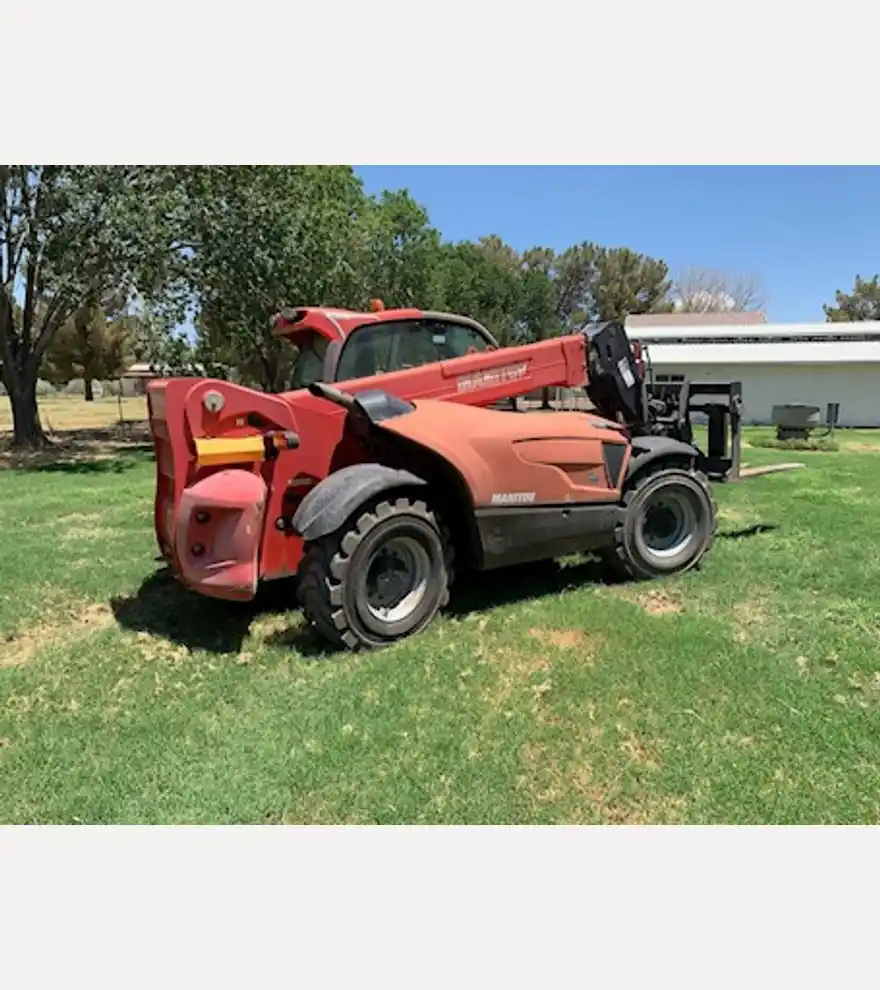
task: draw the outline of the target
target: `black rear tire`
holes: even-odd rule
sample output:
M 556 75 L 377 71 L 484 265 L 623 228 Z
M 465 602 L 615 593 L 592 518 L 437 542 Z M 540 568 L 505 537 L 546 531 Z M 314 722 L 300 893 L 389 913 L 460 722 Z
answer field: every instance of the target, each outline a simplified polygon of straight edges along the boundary
M 630 579 L 645 580 L 682 573 L 698 566 L 713 545 L 717 523 L 717 509 L 707 478 L 700 472 L 684 468 L 662 466 L 638 477 L 624 493 L 619 520 L 615 528 L 614 543 L 603 555 L 613 574 Z
M 306 545 L 298 573 L 298 596 L 306 618 L 318 634 L 335 646 L 353 650 L 378 648 L 424 630 L 448 601 L 452 575 L 451 544 L 425 502 L 401 497 L 374 502 L 334 533 Z

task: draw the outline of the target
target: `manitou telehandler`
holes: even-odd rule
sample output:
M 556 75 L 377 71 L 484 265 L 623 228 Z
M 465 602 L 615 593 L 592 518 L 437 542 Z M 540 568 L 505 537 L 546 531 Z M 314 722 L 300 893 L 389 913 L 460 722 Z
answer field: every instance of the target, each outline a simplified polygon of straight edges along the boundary
M 155 526 L 161 553 L 183 585 L 204 595 L 233 600 L 252 599 L 260 581 L 294 575 L 306 619 L 330 642 L 352 649 L 381 646 L 424 629 L 448 600 L 454 567 L 486 570 L 584 551 L 597 552 L 616 572 L 639 579 L 679 573 L 697 565 L 712 545 L 717 520 L 708 478 L 725 478 L 739 471 L 739 385 L 681 386 L 672 397 L 651 397 L 643 365 L 620 323 L 590 324 L 577 333 L 516 347 L 500 348 L 485 328 L 462 316 L 376 307 L 369 313 L 310 308 L 281 315 L 274 328 L 300 349 L 288 392 L 272 395 L 215 379 L 171 378 L 151 383 L 147 392 L 157 466 Z M 595 412 L 519 412 L 495 407 L 509 399 L 551 386 L 584 387 Z M 690 413 L 696 408 L 709 414 L 709 453 L 693 445 Z M 704 405 L 691 401 L 704 392 L 722 396 Z

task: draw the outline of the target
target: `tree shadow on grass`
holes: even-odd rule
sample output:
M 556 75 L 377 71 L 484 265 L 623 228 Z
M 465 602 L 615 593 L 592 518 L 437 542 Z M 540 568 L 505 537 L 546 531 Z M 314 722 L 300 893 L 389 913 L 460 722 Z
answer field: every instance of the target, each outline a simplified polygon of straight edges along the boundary
M 771 523 L 758 523 L 736 530 L 717 532 L 717 538 L 722 539 L 738 540 L 778 530 L 779 525 Z
M 521 601 L 539 599 L 590 586 L 617 586 L 633 582 L 611 573 L 597 556 L 585 556 L 570 563 L 557 560 L 546 560 L 495 571 L 466 575 L 454 590 L 446 614 L 458 617 Z M 770 532 L 779 528 L 776 524 L 758 523 L 741 529 L 717 532 L 716 538 L 720 540 L 740 540 Z
M 123 453 L 97 456 L 84 454 L 78 457 L 67 457 L 30 463 L 24 462 L 14 463 L 9 466 L 14 470 L 38 473 L 54 473 L 78 475 L 111 474 L 120 474 L 143 465 L 152 459 L 152 448 L 139 447 L 126 447 Z
M 239 653 L 253 621 L 261 615 L 285 612 L 296 605 L 294 582 L 287 580 L 268 582 L 260 587 L 257 597 L 249 602 L 227 602 L 206 597 L 185 589 L 166 567 L 147 578 L 133 595 L 112 598 L 110 604 L 116 619 L 123 628 L 162 637 L 193 650 L 199 649 L 222 654 Z
M 553 560 L 546 560 L 493 571 L 463 575 L 454 587 L 446 614 L 458 617 L 532 599 L 539 599 L 590 586 L 616 583 L 598 558 L 589 557 L 570 563 Z
M 153 446 L 150 439 L 141 435 L 119 436 L 108 430 L 79 430 L 57 435 L 47 446 L 37 450 L 18 450 L 11 447 L 7 438 L 0 439 L 0 467 L 20 472 L 79 474 L 118 474 L 147 462 L 153 458 Z
M 496 571 L 462 575 L 455 583 L 450 601 L 443 614 L 458 618 L 515 602 L 544 597 L 603 581 L 602 566 L 596 559 L 567 565 L 551 560 Z M 337 657 L 346 653 L 325 641 L 308 626 L 300 625 L 270 634 L 265 641 L 269 646 L 296 650 L 302 657 L 316 660 Z
M 187 590 L 165 568 L 147 578 L 134 595 L 112 599 L 110 604 L 121 627 L 162 637 L 193 650 L 199 649 L 222 654 L 239 654 L 254 620 L 262 616 L 284 613 L 296 608 L 295 578 L 267 582 L 261 586 L 255 599 L 249 602 L 226 602 L 208 598 Z M 608 574 L 600 559 L 589 556 L 572 562 L 549 560 L 488 572 L 465 574 L 456 582 L 446 614 L 457 618 L 514 603 L 545 598 L 585 587 L 626 583 Z M 263 640 L 267 645 L 294 650 L 303 657 L 317 659 L 332 657 L 341 653 L 302 623 L 270 634 Z M 745 529 L 718 533 L 719 538 L 740 539 L 776 529 L 776 525 L 756 524 Z

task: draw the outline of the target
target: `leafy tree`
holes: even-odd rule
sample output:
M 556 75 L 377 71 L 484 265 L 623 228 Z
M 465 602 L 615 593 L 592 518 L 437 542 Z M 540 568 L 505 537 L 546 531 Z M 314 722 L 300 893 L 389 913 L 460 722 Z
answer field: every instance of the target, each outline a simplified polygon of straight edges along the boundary
M 198 351 L 194 341 L 178 325 L 178 321 L 167 313 L 148 305 L 139 307 L 135 315 L 131 332 L 130 348 L 134 361 L 147 363 L 156 372 L 162 375 L 192 376 L 207 374 L 211 377 L 225 377 L 223 366 L 215 366 Z
M 529 342 L 543 340 L 556 335 L 565 328 L 559 314 L 559 303 L 557 287 L 554 283 L 554 277 L 557 273 L 557 256 L 551 249 L 535 247 L 523 253 L 520 263 L 521 297 L 520 302 L 520 323 L 522 339 Z M 542 407 L 549 409 L 551 405 L 551 388 L 543 388 L 542 393 Z
M 441 258 L 440 233 L 430 225 L 427 212 L 404 191 L 384 191 L 379 198 L 366 200 L 354 231 L 356 248 L 354 280 L 355 290 L 348 302 L 356 308 L 366 308 L 371 298 L 381 298 L 388 307 L 407 307 L 430 308 L 438 295 Z
M 553 307 L 542 312 L 543 329 L 535 327 L 530 339 L 538 339 L 549 334 L 573 331 L 590 321 L 625 318 L 629 314 L 665 311 L 670 308 L 668 270 L 662 261 L 624 249 L 609 249 L 585 240 L 558 253 L 546 248 L 536 248 L 524 253 L 525 268 L 541 270 L 552 284 Z
M 849 294 L 837 289 L 835 296 L 835 305 L 824 305 L 823 308 L 827 322 L 854 322 L 870 320 L 880 320 L 880 276 L 875 275 L 869 280 L 857 275 L 853 289 Z
M 541 249 L 533 249 L 524 254 L 519 270 L 520 289 L 519 310 L 519 323 L 523 339 L 527 341 L 542 340 L 557 334 L 564 328 L 564 323 L 559 314 L 558 294 L 546 262 L 546 255 L 541 253 Z
M 555 314 L 560 325 L 569 331 L 573 330 L 594 318 L 596 286 L 599 274 L 598 265 L 602 250 L 596 245 L 586 241 L 569 248 L 553 257 L 550 272 L 553 281 L 555 297 Z
M 271 319 L 281 308 L 302 305 L 340 305 L 358 291 L 356 222 L 368 208 L 361 184 L 348 166 L 214 166 L 191 170 L 184 180 L 190 205 L 186 225 L 192 250 L 187 269 L 198 314 L 198 351 L 219 364 L 240 368 L 248 378 L 270 392 L 284 387 L 292 355 L 290 345 L 271 334 Z
M 518 252 L 504 241 L 497 233 L 479 238 L 476 244 L 480 251 L 503 269 L 515 271 L 520 268 L 523 260 Z
M 511 265 L 494 250 L 478 243 L 464 241 L 453 244 L 444 245 L 439 276 L 439 305 L 445 310 L 471 317 L 485 325 L 502 345 L 517 343 L 521 336 L 520 318 L 521 312 L 522 286 L 519 268 Z
M 93 401 L 93 380 L 115 379 L 121 376 L 133 358 L 132 348 L 136 318 L 126 312 L 119 299 L 110 298 L 101 305 L 85 305 L 72 315 L 58 331 L 50 344 L 46 354 L 44 375 L 47 379 L 56 384 L 62 384 L 76 378 L 83 378 L 86 401 Z
M 180 248 L 175 228 L 177 186 L 171 169 L 165 167 L 101 166 L 4 165 L 0 167 L 0 358 L 3 378 L 12 408 L 15 446 L 35 448 L 47 443 L 37 409 L 36 388 L 41 364 L 56 333 L 75 313 L 96 305 L 112 291 L 127 296 L 137 290 L 147 295 L 173 285 Z
M 593 318 L 600 320 L 625 320 L 628 315 L 670 311 L 671 305 L 668 296 L 670 285 L 667 265 L 663 262 L 624 248 L 614 248 L 600 250 L 596 263 L 597 267 L 596 279 L 593 291 Z

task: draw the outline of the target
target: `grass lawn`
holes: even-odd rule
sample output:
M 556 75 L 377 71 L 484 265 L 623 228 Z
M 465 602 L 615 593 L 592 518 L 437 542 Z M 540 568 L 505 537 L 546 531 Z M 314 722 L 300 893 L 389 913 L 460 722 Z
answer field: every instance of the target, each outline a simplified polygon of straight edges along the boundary
M 149 453 L 135 451 L 98 459 L 35 463 L 0 470 L 0 822 L 721 823 L 877 823 L 880 819 L 880 604 L 880 530 L 871 522 L 880 510 L 880 437 L 842 432 L 838 454 L 745 448 L 748 464 L 803 460 L 807 469 L 715 488 L 722 513 L 720 538 L 701 572 L 649 586 L 605 586 L 590 559 L 496 574 L 458 591 L 451 612 L 425 634 L 377 654 L 326 656 L 302 628 L 289 584 L 268 585 L 256 604 L 237 607 L 188 595 L 157 569 L 152 529 L 153 464 Z

